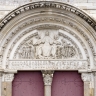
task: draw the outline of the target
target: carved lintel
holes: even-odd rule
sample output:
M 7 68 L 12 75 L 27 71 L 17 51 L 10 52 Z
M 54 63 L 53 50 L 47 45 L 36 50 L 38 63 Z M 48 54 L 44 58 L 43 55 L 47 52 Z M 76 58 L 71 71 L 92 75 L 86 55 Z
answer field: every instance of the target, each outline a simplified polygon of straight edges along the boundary
M 12 82 L 14 78 L 14 74 L 3 74 L 2 77 L 2 81 L 5 82 Z
M 52 82 L 53 76 L 54 71 L 42 71 L 43 78 L 44 84 L 45 85 L 49 86 L 47 85 L 51 86 Z
M 8 69 L 17 70 L 27 70 L 25 69 L 30 70 L 35 70 L 33 69 L 38 70 L 74 70 L 72 69 L 76 70 L 81 69 L 85 69 L 85 71 L 88 67 L 88 63 L 87 60 L 61 60 L 63 59 L 59 60 L 23 60 L 25 59 L 21 60 L 20 59 L 16 60 L 10 60 L 8 63 Z

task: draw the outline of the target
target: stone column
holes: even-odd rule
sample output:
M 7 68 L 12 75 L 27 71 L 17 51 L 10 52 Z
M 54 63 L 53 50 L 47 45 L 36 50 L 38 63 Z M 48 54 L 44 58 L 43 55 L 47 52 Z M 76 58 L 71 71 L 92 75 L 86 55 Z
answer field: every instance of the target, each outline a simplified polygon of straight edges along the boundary
M 51 96 L 51 88 L 53 75 L 54 72 L 52 71 L 42 71 L 44 84 L 44 96 Z
M 91 73 L 82 73 L 82 75 L 81 76 L 84 83 L 84 96 L 94 96 L 94 91 L 93 93 L 94 89 L 93 84 L 94 86 L 93 81 L 94 83 L 93 78 L 93 74 Z
M 0 96 L 12 96 L 12 82 L 14 78 L 14 74 L 4 73 L 2 77 L 2 95 Z

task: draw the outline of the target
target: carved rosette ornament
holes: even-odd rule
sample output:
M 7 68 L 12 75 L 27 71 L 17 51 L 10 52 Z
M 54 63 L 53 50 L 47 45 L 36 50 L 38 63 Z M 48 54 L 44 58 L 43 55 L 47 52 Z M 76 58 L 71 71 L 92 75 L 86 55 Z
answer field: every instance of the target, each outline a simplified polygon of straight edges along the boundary
M 3 74 L 2 79 L 3 82 L 12 82 L 14 78 L 14 74 Z
M 43 78 L 44 84 L 45 85 L 49 86 L 47 85 L 51 86 L 52 82 L 53 76 L 54 71 L 42 71 Z

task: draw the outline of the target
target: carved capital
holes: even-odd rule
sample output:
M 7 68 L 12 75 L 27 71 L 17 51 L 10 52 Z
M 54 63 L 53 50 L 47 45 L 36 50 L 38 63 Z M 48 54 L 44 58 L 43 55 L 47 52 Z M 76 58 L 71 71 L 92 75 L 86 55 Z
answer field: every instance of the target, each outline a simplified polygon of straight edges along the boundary
M 85 82 L 88 82 L 89 84 L 89 88 L 94 88 L 94 74 L 92 73 L 82 73 L 81 78 L 82 76 L 82 80 Z
M 81 77 L 84 82 L 90 82 L 91 80 L 91 74 L 89 73 L 82 73 Z
M 54 71 L 42 71 L 43 78 L 44 84 L 45 85 L 50 85 L 51 87 L 53 76 Z
M 14 78 L 14 74 L 3 74 L 2 77 L 2 81 L 5 82 L 12 82 Z

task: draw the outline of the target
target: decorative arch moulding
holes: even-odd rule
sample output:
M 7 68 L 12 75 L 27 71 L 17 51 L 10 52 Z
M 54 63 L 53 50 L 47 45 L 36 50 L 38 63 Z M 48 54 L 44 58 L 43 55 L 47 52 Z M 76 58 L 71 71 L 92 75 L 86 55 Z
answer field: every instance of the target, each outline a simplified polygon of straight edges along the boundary
M 27 10 L 32 10 L 36 9 L 37 10 L 39 8 L 54 8 L 58 9 L 65 10 L 74 14 L 75 14 L 81 18 L 85 21 L 95 30 L 96 30 L 96 22 L 85 13 L 77 8 L 67 4 L 58 2 L 46 1 L 39 1 L 41 2 L 36 2 L 27 4 L 20 7 L 16 9 L 11 12 L 1 20 L 0 25 L 0 29 L 1 31 L 3 27 L 10 21 L 17 16 L 23 13 L 24 12 L 29 11 Z

